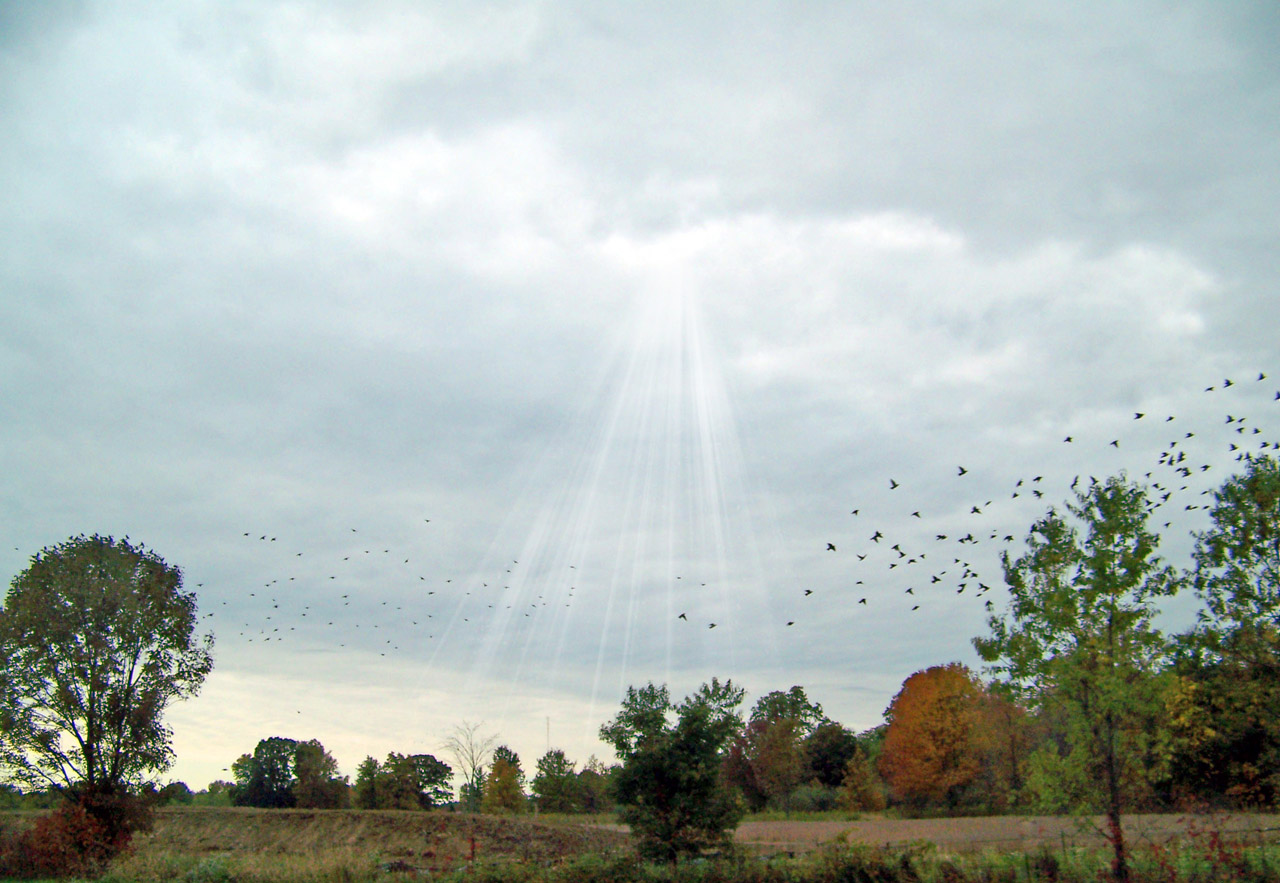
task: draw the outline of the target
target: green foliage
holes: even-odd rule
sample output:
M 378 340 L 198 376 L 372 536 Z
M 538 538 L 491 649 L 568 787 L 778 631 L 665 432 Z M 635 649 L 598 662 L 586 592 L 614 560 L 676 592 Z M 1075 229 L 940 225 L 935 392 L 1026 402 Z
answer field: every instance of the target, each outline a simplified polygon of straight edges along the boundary
M 838 793 L 838 804 L 843 809 L 856 812 L 883 810 L 887 804 L 884 787 L 876 773 L 874 766 L 862 749 L 858 747 L 846 765 L 840 789 Z
M 1197 535 L 1191 581 L 1205 605 L 1197 630 L 1185 638 L 1176 668 L 1181 678 L 1172 694 L 1169 710 L 1171 779 L 1178 792 L 1221 796 L 1234 805 L 1268 807 L 1280 800 L 1280 461 L 1268 456 L 1250 459 L 1243 474 L 1231 477 L 1215 492 L 1211 528 Z
M 1155 554 L 1159 538 L 1146 528 L 1149 506 L 1144 489 L 1119 476 L 1078 491 L 1065 516 L 1052 509 L 1031 530 L 1025 554 L 1015 560 L 1005 553 L 1004 568 L 1011 599 L 1008 615 L 989 618 L 991 637 L 975 639 L 974 645 L 991 670 L 1038 710 L 1054 707 L 1065 724 L 1063 757 L 1080 766 L 1100 786 L 1080 793 L 1084 809 L 1102 809 L 1107 814 L 1119 878 L 1127 875 L 1121 816 L 1131 782 L 1142 777 L 1141 763 L 1152 755 L 1145 742 L 1154 730 L 1161 704 L 1160 684 L 1155 675 L 1166 657 L 1167 644 L 1153 624 L 1157 600 L 1176 593 L 1180 580 Z
M 293 757 L 293 780 L 290 787 L 294 798 L 294 805 L 299 808 L 312 808 L 331 809 L 345 807 L 350 800 L 347 778 L 339 775 L 337 761 L 324 748 L 318 740 L 311 740 L 297 745 Z
M 14 578 L 0 614 L 0 762 L 12 781 L 33 788 L 60 786 L 73 796 L 83 791 L 139 786 L 150 774 L 168 769 L 172 763 L 171 732 L 162 721 L 169 703 L 195 695 L 212 666 L 212 638 L 196 639 L 196 597 L 182 591 L 182 573 L 151 551 L 125 541 L 96 535 L 76 537 L 38 552 L 27 569 Z
M 393 752 L 388 754 L 384 764 L 379 764 L 375 758 L 367 757 L 358 767 L 353 792 L 355 806 L 362 809 L 426 809 L 446 803 L 452 797 L 448 784 L 452 771 L 449 766 L 431 755 L 418 755 L 406 756 Z
M 857 736 L 840 724 L 830 721 L 823 721 L 804 740 L 802 748 L 807 775 L 827 787 L 838 788 L 842 784 L 847 766 L 859 750 L 859 741 Z
M 601 728 L 601 738 L 614 746 L 623 763 L 614 782 L 620 817 L 638 838 L 639 852 L 649 858 L 674 863 L 682 855 L 695 854 L 713 845 L 727 845 L 729 833 L 741 818 L 742 808 L 719 775 L 725 749 L 743 725 L 737 710 L 744 692 L 728 681 L 722 684 L 714 679 L 674 707 L 665 686 L 629 687 L 616 718 Z
M 260 740 L 252 755 L 243 755 L 232 764 L 231 771 L 236 784 L 232 792 L 233 805 L 266 808 L 289 808 L 296 805 L 296 796 L 293 792 L 293 759 L 299 743 L 295 740 L 279 737 Z
M 606 767 L 593 754 L 578 774 L 578 787 L 583 811 L 589 813 L 603 813 L 612 811 L 615 805 L 612 782 L 619 768 L 617 765 Z
M 1277 649 L 1276 631 L 1280 624 L 1280 462 L 1272 456 L 1251 458 L 1243 474 L 1231 477 L 1215 493 L 1211 516 L 1214 527 L 1197 535 L 1193 586 L 1207 606 L 1203 624 L 1212 650 L 1228 656 L 1249 656 L 1259 652 L 1267 661 L 1274 661 Z
M 774 691 L 764 695 L 758 700 L 752 710 L 750 717 L 750 721 L 788 719 L 795 720 L 801 736 L 806 737 L 826 719 L 820 704 L 810 702 L 803 688 L 796 684 L 787 691 Z
M 181 805 L 192 805 L 194 798 L 194 794 L 184 782 L 177 781 L 168 783 L 156 793 L 156 805 L 176 804 Z
M 537 771 L 531 783 L 531 789 L 538 808 L 541 812 L 571 813 L 581 811 L 583 802 L 580 783 L 575 770 L 575 764 L 568 760 L 562 749 L 551 749 L 537 761 Z

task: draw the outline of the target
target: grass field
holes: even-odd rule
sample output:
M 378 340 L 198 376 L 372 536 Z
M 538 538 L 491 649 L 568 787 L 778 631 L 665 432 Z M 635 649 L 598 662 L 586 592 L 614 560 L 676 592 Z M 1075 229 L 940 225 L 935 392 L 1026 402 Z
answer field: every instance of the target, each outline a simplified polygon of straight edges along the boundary
M 615 825 L 585 823 L 581 817 L 503 818 L 443 812 L 260 810 L 237 808 L 166 808 L 157 812 L 154 830 L 137 838 L 131 852 L 112 863 L 107 881 L 220 883 L 442 879 L 561 883 L 657 883 L 668 880 L 738 883 L 805 883 L 812 881 L 905 880 L 913 883 L 1022 880 L 1095 881 L 1106 878 L 1106 850 L 1091 820 L 1021 817 L 904 820 L 886 818 L 747 820 L 736 831 L 736 856 L 712 862 L 691 862 L 676 870 L 640 867 L 626 832 Z M 1126 821 L 1135 851 L 1135 882 L 1280 881 L 1280 817 L 1254 814 L 1220 816 L 1136 816 Z M 10 813 L 0 817 L 4 826 L 29 823 L 29 815 Z

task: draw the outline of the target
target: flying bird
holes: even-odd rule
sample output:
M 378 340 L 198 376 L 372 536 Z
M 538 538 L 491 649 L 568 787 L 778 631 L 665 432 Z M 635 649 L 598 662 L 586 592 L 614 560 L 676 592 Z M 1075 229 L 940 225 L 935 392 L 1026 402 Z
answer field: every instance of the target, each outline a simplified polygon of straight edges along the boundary
M 829 542 L 827 544 L 827 550 L 832 551 L 836 551 L 836 547 L 833 543 Z
M 968 470 L 962 466 L 958 466 L 958 476 L 962 476 L 966 474 Z

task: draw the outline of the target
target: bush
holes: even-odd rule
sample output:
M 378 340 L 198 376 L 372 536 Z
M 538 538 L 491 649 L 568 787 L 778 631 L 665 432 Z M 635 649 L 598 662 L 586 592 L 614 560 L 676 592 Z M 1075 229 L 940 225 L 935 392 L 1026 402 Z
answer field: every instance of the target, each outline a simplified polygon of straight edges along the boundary
M 43 877 L 96 876 L 120 849 L 112 840 L 106 825 L 96 819 L 80 804 L 68 803 L 37 819 L 33 826 L 11 837 L 3 846 L 3 854 L 0 858 L 0 874 L 24 878 Z
M 792 811 L 805 813 L 826 812 L 837 808 L 839 795 L 835 789 L 815 783 L 800 786 L 790 795 L 789 804 Z
M 144 800 L 114 789 L 83 792 L 77 801 L 63 803 L 48 814 L 38 818 L 30 828 L 9 834 L 0 845 L 0 876 L 39 877 L 96 876 L 104 870 L 108 862 L 127 848 L 135 831 L 148 829 L 151 818 L 150 807 Z

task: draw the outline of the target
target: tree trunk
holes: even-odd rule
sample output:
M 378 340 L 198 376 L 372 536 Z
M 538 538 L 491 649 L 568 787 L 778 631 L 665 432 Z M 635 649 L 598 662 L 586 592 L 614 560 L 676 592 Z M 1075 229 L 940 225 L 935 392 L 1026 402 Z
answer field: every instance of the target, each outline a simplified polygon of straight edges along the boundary
M 1114 725 L 1109 711 L 1105 717 L 1104 768 L 1107 792 L 1107 821 L 1108 837 L 1113 847 L 1112 871 L 1114 879 L 1120 883 L 1129 883 L 1129 872 L 1121 816 L 1122 804 L 1120 778 L 1114 740 Z

